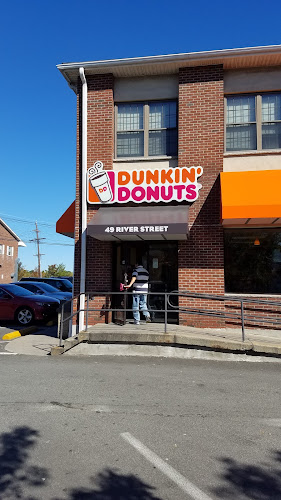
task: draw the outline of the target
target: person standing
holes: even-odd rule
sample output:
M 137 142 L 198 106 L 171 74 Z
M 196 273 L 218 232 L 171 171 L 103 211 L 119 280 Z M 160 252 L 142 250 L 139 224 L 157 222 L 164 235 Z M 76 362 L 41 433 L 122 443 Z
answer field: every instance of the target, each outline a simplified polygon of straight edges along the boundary
M 140 310 L 145 317 L 147 323 L 150 323 L 151 321 L 150 315 L 147 308 L 147 300 L 148 288 L 149 274 L 147 270 L 141 265 L 137 263 L 133 271 L 131 280 L 129 284 L 124 286 L 124 288 L 129 288 L 133 285 L 133 310 L 134 324 L 139 325 L 140 323 Z

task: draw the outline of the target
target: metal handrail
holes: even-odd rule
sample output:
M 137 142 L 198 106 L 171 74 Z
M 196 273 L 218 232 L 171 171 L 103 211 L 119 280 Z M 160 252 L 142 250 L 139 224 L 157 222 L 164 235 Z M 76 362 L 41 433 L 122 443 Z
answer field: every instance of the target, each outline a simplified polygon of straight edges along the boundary
M 168 313 L 184 313 L 194 315 L 215 317 L 223 319 L 230 319 L 241 322 L 242 336 L 242 341 L 245 342 L 245 323 L 249 322 L 268 324 L 281 327 L 281 319 L 269 318 L 262 316 L 249 314 L 249 310 L 245 309 L 245 305 L 250 304 L 259 304 L 265 306 L 270 306 L 281 307 L 280 302 L 244 297 L 206 294 L 186 291 L 181 291 L 175 290 L 171 292 L 149 292 L 147 297 L 154 296 L 160 296 L 164 297 L 164 309 L 153 309 L 153 312 L 159 312 L 164 313 L 164 333 L 167 333 L 167 329 Z M 89 301 L 96 297 L 110 297 L 114 295 L 126 295 L 132 293 L 127 291 L 119 292 L 108 292 L 98 291 L 86 293 L 87 308 L 83 309 L 79 309 L 75 312 L 65 317 L 65 306 L 80 298 L 80 293 L 62 305 L 60 316 L 58 323 L 58 335 L 61 347 L 63 334 L 63 326 L 65 322 L 70 320 L 78 315 L 80 311 L 86 312 L 86 330 L 88 327 L 89 312 L 101 312 L 101 307 L 95 308 L 89 308 Z M 171 297 L 195 299 L 202 299 L 204 300 L 237 303 L 237 309 L 230 311 L 209 310 L 198 307 L 184 307 L 171 303 Z M 102 307 L 102 313 L 109 312 L 133 312 L 133 308 L 121 307 L 123 308 Z M 276 314 L 276 311 L 268 311 Z

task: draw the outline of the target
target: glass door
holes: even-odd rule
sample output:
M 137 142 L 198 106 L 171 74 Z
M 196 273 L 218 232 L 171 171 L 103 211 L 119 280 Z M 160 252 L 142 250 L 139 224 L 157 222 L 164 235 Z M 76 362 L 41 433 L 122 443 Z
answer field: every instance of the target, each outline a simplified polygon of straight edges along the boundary
M 130 282 L 134 267 L 137 262 L 143 265 L 149 271 L 149 288 L 150 292 L 167 292 L 178 289 L 178 242 L 153 242 L 124 242 L 115 245 L 114 260 L 115 264 L 113 290 L 118 291 L 121 283 Z M 148 299 L 148 305 L 153 322 L 164 322 L 164 312 L 157 312 L 157 310 L 164 310 L 164 296 L 158 295 L 150 295 Z M 117 309 L 123 307 L 132 308 L 132 299 L 131 294 L 116 295 L 113 301 Z M 127 314 L 116 312 L 114 315 L 114 321 L 120 324 L 124 324 L 126 320 L 132 319 L 132 312 L 127 312 Z M 168 312 L 168 323 L 178 324 L 178 313 Z M 175 303 L 175 298 L 172 302 Z

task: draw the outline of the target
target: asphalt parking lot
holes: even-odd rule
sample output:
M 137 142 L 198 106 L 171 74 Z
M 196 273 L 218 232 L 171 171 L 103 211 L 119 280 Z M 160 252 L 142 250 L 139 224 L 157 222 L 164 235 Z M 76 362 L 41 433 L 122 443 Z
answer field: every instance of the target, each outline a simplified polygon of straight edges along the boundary
M 126 357 L 122 356 L 85 357 L 29 356 L 1 356 L 0 365 L 1 380 L 0 459 L 2 478 L 0 485 L 0 499 L 81 500 L 112 500 L 118 498 L 124 500 L 276 500 L 281 498 L 280 401 L 280 384 L 281 366 L 275 363 L 247 363 Z

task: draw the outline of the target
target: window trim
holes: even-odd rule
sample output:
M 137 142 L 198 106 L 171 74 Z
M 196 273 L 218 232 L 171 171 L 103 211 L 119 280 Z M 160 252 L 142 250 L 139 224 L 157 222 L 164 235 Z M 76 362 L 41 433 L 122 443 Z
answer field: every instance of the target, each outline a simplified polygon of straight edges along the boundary
M 2 251 L 0 251 L 0 255 L 5 255 L 5 245 L 4 244 L 0 244 L 0 247 Z
M 154 129 L 157 130 L 177 130 L 178 134 L 178 99 L 162 99 L 160 100 L 132 101 L 125 101 L 115 102 L 114 105 L 115 116 L 114 117 L 114 161 L 130 160 L 134 161 L 138 160 L 140 161 L 150 159 L 177 158 L 178 154 L 172 156 L 170 155 L 149 155 L 149 131 L 150 133 L 149 124 L 149 108 L 150 104 L 159 103 L 167 103 L 171 102 L 176 103 L 176 127 Z M 134 156 L 130 157 L 126 156 L 117 156 L 117 134 L 118 106 L 124 104 L 143 104 L 143 129 L 138 129 L 138 131 L 143 131 L 144 135 L 144 154 L 141 156 Z
M 262 148 L 262 127 L 263 123 L 271 123 L 273 122 L 262 122 L 262 96 L 274 95 L 279 94 L 281 97 L 281 91 L 273 91 L 271 92 L 261 92 L 229 94 L 224 96 L 224 150 L 225 154 L 245 154 L 249 154 L 253 152 L 263 153 L 275 151 L 281 151 L 281 148 L 265 149 Z M 257 145 L 256 149 L 226 150 L 226 141 L 227 119 L 227 99 L 230 98 L 241 97 L 247 97 L 248 96 L 250 97 L 255 96 L 255 110 L 256 140 Z M 281 120 L 275 120 L 274 123 L 280 123 Z
M 7 245 L 7 256 L 9 257 L 13 257 L 14 253 L 14 247 L 12 246 Z M 11 254 L 10 252 L 11 250 Z

